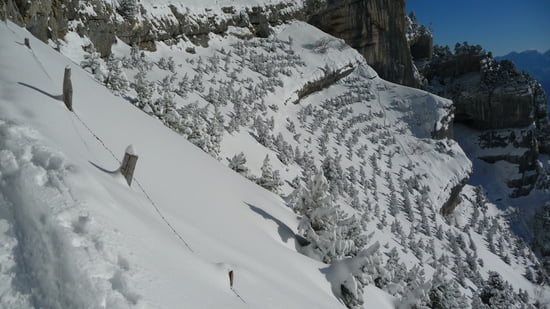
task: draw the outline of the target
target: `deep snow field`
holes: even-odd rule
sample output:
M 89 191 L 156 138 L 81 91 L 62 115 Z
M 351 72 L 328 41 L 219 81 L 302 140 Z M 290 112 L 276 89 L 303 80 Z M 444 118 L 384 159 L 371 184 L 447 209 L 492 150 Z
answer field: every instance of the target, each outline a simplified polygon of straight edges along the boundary
M 326 267 L 296 252 L 291 232 L 297 225 L 296 217 L 279 197 L 251 183 L 225 167 L 160 123 L 111 93 L 63 56 L 30 36 L 32 51 L 19 44 L 28 33 L 11 24 L 8 30 L 2 23 L 2 37 L 10 38 L 1 42 L 1 143 L 2 183 L 1 190 L 2 264 L 2 304 L 8 307 L 28 307 L 100 308 L 132 307 L 143 308 L 237 308 L 244 307 L 267 308 L 334 308 L 343 307 L 332 294 L 321 270 Z M 110 151 L 121 158 L 128 143 L 135 147 L 139 158 L 133 186 L 129 188 L 117 171 L 119 163 Z M 74 91 L 74 115 L 61 103 L 43 92 L 59 95 L 63 68 L 71 65 Z M 229 288 L 228 272 L 231 268 L 235 273 L 235 287 L 243 301 Z M 182 238 L 176 235 L 159 214 L 166 219 Z
M 329 265 L 302 254 L 296 237 L 300 217 L 290 208 L 288 196 L 293 190 L 291 180 L 304 171 L 298 163 L 282 163 L 277 152 L 259 143 L 252 125 L 231 133 L 224 131 L 217 160 L 150 115 L 128 102 L 137 95 L 133 89 L 118 97 L 78 65 L 83 58 L 82 46 L 88 42 L 71 33 L 59 53 L 12 23 L 0 23 L 0 251 L 0 308 L 345 308 L 339 284 L 348 276 L 350 257 Z M 456 248 L 459 257 L 474 251 L 484 262 L 477 270 L 484 279 L 494 269 L 517 290 L 522 289 L 532 298 L 547 302 L 550 294 L 546 287 L 538 287 L 523 277 L 526 268 L 533 267 L 533 258 L 513 257 L 508 264 L 501 259 L 517 248 L 499 209 L 487 202 L 484 216 L 494 220 L 502 246 L 500 256 L 489 250 L 485 234 L 465 229 L 474 210 L 475 187 L 467 186 L 461 194 L 462 200 L 451 217 L 443 218 L 438 209 L 448 198 L 453 187 L 469 174 L 472 164 L 455 141 L 431 139 L 432 130 L 444 128 L 449 101 L 416 89 L 396 85 L 380 79 L 357 52 L 308 25 L 298 22 L 276 27 L 275 42 L 288 41 L 286 47 L 273 47 L 275 54 L 297 54 L 303 64 L 288 67 L 290 75 L 280 75 L 281 83 L 262 97 L 264 119 L 274 118 L 273 137 L 280 133 L 291 146 L 309 154 L 318 167 L 326 155 L 341 156 L 342 168 L 364 168 L 369 179 L 374 177 L 375 191 L 354 183 L 362 206 L 356 206 L 346 192 L 335 201 L 345 213 L 362 218 L 363 234 L 369 235 L 363 254 L 377 255 L 384 265 L 393 248 L 398 248 L 398 258 L 408 272 L 416 267 L 420 278 L 432 279 L 439 257 L 453 255 L 449 238 L 462 237 L 478 249 Z M 195 75 L 198 58 L 212 57 L 223 49 L 234 53 L 227 70 L 202 74 L 205 89 L 174 98 L 180 107 L 192 102 L 206 107 L 208 90 L 230 80 L 230 71 L 243 66 L 237 85 L 245 91 L 265 80 L 237 50 L 241 48 L 237 34 L 212 37 L 208 48 L 197 47 L 197 54 L 183 54 L 188 42 L 169 46 L 158 42 L 157 51 L 144 53 L 152 61 L 173 56 L 177 76 Z M 400 184 L 400 178 L 416 179 L 420 186 L 411 192 L 411 198 L 425 198 L 429 232 L 420 228 L 421 212 L 415 208 L 412 220 L 403 210 L 394 216 L 389 214 L 392 181 Z M 425 296 L 399 289 L 399 284 L 381 289 L 370 283 L 362 290 L 365 308 L 404 308 Z M 269 155 L 274 170 L 279 170 L 283 182 L 278 196 L 226 167 L 229 158 L 243 151 L 251 174 L 259 176 L 264 158 Z M 334 85 L 300 99 L 296 94 L 307 82 L 320 79 L 327 69 L 340 70 L 351 64 L 355 71 Z M 133 184 L 129 187 L 118 170 L 126 146 L 132 145 L 139 157 Z M 74 114 L 59 100 L 64 67 L 72 68 Z M 348 156 L 346 143 L 335 134 L 348 124 L 360 141 Z M 326 98 L 352 98 L 347 113 L 323 103 Z M 323 147 L 318 139 L 328 120 L 337 128 Z M 417 254 L 408 243 L 431 243 L 435 254 Z M 470 298 L 477 286 L 468 279 L 457 290 Z M 167 71 L 155 66 L 149 73 L 149 79 L 158 84 Z M 129 56 L 131 48 L 120 41 L 113 49 L 117 57 Z M 233 115 L 233 103 L 219 107 L 227 125 Z M 262 40 L 256 45 L 245 45 L 246 52 L 262 54 Z M 398 280 L 392 269 L 376 270 L 391 281 Z M 458 274 L 447 264 L 442 270 L 450 280 Z M 399 221 L 402 236 L 411 235 L 405 241 L 389 225 Z M 326 52 L 318 52 L 318 41 L 329 42 Z M 234 272 L 234 287 L 230 288 L 228 272 Z M 433 237 L 439 227 L 448 237 Z M 136 69 L 125 69 L 127 77 L 135 76 Z M 349 124 L 351 117 L 364 114 L 357 122 Z M 296 123 L 296 133 L 287 129 L 290 122 Z M 303 119 L 307 105 L 314 111 Z M 29 37 L 31 50 L 21 43 Z M 339 132 L 348 139 L 352 132 Z

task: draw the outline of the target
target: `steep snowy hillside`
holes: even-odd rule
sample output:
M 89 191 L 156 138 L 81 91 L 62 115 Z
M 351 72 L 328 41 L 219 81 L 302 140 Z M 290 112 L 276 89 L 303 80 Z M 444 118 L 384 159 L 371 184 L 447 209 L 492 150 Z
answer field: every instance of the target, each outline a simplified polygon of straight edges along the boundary
M 19 44 L 30 35 L 11 24 L 9 31 L 3 23 L 1 29 L 1 52 L 1 174 L 2 280 L 1 307 L 8 308 L 120 308 L 127 307 L 150 308 L 232 308 L 243 307 L 266 308 L 336 308 L 343 307 L 333 295 L 322 270 L 327 267 L 296 252 L 293 234 L 297 224 L 296 217 L 277 196 L 256 186 L 226 168 L 161 124 L 111 93 L 74 64 L 37 40 L 30 38 L 32 51 Z M 130 189 L 116 171 L 119 164 L 116 159 L 128 144 L 133 144 L 139 157 L 134 184 Z M 67 64 L 73 68 L 74 114 L 69 112 L 61 102 L 52 97 L 59 93 L 63 69 Z M 234 270 L 236 295 L 229 287 L 228 270 Z
M 272 28 L 273 33 L 263 39 L 248 28 L 229 26 L 223 34 L 208 33 L 201 47 L 183 39 L 155 42 L 156 51 L 143 51 L 117 40 L 111 57 L 102 60 L 89 39 L 69 30 L 63 42 L 50 42 L 60 53 L 32 38 L 30 50 L 21 43 L 31 34 L 12 24 L 2 24 L 1 60 L 0 223 L 4 246 L 1 250 L 1 305 L 54 308 L 63 307 L 208 308 L 235 307 L 270 308 L 409 308 L 413 306 L 460 308 L 516 308 L 548 305 L 549 289 L 540 285 L 546 278 L 532 252 L 510 232 L 506 218 L 485 197 L 481 189 L 465 185 L 473 166 L 451 135 L 453 115 L 450 101 L 423 91 L 385 82 L 351 47 L 305 23 L 295 21 Z M 139 156 L 134 183 L 129 188 L 117 169 L 125 148 L 131 143 Z M 73 69 L 74 113 L 69 112 L 59 99 L 63 70 L 68 64 Z M 146 2 L 147 13 L 161 20 L 163 5 Z M 230 270 L 234 275 L 234 289 L 229 288 Z

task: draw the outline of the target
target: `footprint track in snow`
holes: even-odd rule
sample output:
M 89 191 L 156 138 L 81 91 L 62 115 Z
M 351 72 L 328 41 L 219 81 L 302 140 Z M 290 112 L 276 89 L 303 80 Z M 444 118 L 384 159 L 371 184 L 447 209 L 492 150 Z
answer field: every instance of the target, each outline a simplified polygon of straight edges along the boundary
M 85 206 L 74 198 L 65 178 L 72 168 L 63 155 L 41 143 L 38 133 L 29 128 L 7 121 L 0 120 L 0 244 L 0 308 L 132 308 L 141 298 L 128 287 L 127 274 L 130 269 L 129 262 L 118 254 L 114 259 L 106 252 L 101 229 L 85 211 Z

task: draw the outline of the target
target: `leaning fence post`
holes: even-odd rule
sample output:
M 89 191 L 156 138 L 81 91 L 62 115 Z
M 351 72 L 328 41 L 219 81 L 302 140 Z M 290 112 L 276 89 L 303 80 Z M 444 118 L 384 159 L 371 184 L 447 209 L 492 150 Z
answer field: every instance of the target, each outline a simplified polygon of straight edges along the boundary
M 63 86 L 63 100 L 67 108 L 71 111 L 73 111 L 72 107 L 72 103 L 73 91 L 71 80 L 71 69 L 68 65 L 65 69 L 64 73 Z
M 31 49 L 30 44 L 30 42 L 28 38 L 25 38 L 24 41 L 25 46 L 30 49 Z
M 3 15 L 2 13 L 3 20 L 6 24 L 7 26 L 8 18 L 7 7 L 5 1 L 3 4 Z
M 230 269 L 229 274 L 230 288 L 234 287 L 233 286 L 234 276 L 233 270 L 231 270 Z
M 138 157 L 135 153 L 135 151 L 132 145 L 129 145 L 126 149 L 125 153 L 120 169 L 120 171 L 125 178 L 129 186 L 131 185 L 135 168 L 137 161 Z

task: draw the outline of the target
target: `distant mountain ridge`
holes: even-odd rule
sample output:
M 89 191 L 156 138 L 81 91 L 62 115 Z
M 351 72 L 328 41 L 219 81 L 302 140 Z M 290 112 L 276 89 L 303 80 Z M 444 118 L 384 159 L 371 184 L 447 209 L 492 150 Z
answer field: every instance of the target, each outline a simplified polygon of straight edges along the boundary
M 512 52 L 504 56 L 500 57 L 496 57 L 497 60 L 507 59 L 513 61 L 516 65 L 518 69 L 525 71 L 532 75 L 536 79 L 539 81 L 547 94 L 547 96 L 550 92 L 550 49 L 544 53 L 534 50 L 528 50 L 519 53 L 517 52 Z

